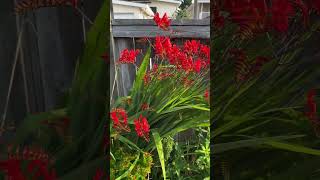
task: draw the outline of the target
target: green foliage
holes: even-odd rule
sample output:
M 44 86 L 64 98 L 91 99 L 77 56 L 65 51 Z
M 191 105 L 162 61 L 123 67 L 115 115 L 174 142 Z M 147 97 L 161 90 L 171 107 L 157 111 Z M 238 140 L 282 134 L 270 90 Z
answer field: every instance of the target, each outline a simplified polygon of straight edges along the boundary
M 175 142 L 173 148 L 172 154 L 168 160 L 167 164 L 167 169 L 168 179 L 177 179 L 181 180 L 194 179 L 210 179 L 210 135 L 209 128 L 204 129 L 200 128 L 198 131 L 198 136 L 194 136 L 190 142 Z
M 175 15 L 175 19 L 188 19 L 190 16 L 190 12 L 189 14 L 188 7 L 192 4 L 192 0 L 181 0 L 181 3 L 178 9 L 176 10 Z
M 123 147 L 120 146 L 115 150 L 113 152 L 114 157 L 118 157 L 117 159 L 113 158 L 112 158 L 110 164 L 111 162 L 111 179 L 130 179 L 144 180 L 148 175 L 150 173 L 153 160 L 151 154 L 147 153 L 142 153 L 130 150 L 130 149 Z
M 158 59 L 155 59 L 158 65 L 158 70 L 148 70 L 151 50 L 149 47 L 137 72 L 133 86 L 128 97 L 118 97 L 111 109 L 118 108 L 123 108 L 127 112 L 128 118 L 128 124 L 131 130 L 130 132 L 119 132 L 115 129 L 111 127 L 111 135 L 114 142 L 111 147 L 111 153 L 117 149 L 116 141 L 120 141 L 128 146 L 138 152 L 152 152 L 154 159 L 154 164 L 152 171 L 156 173 L 157 178 L 162 178 L 166 179 L 166 164 L 170 155 L 170 146 L 173 142 L 169 142 L 170 138 L 183 131 L 197 127 L 207 127 L 210 125 L 209 120 L 210 111 L 208 102 L 204 99 L 204 93 L 208 86 L 209 81 L 208 74 L 209 70 L 205 69 L 200 73 L 182 71 L 175 68 Z M 149 142 L 142 138 L 139 138 L 134 130 L 134 121 L 141 115 L 147 118 L 152 134 Z M 161 74 L 170 72 L 170 76 L 162 78 Z M 144 81 L 144 78 L 151 76 L 148 82 Z M 143 109 L 142 107 L 147 104 L 149 108 Z
M 179 8 L 183 10 L 188 8 L 192 3 L 192 0 L 181 0 L 181 4 L 180 4 Z
M 162 140 L 163 147 L 164 153 L 164 157 L 165 161 L 169 161 L 168 160 L 173 149 L 174 143 L 174 139 L 170 136 L 166 137 L 165 136 Z
M 315 50 L 304 48 L 315 40 L 312 35 L 319 26 L 316 22 L 310 29 L 302 34 L 297 34 L 280 39 L 278 34 L 263 33 L 252 39 L 239 39 L 235 36 L 236 28 L 233 24 L 228 24 L 220 31 L 216 31 L 212 38 L 211 45 L 214 49 L 214 64 L 212 84 L 214 88 L 211 115 L 211 122 L 214 128 L 210 135 L 214 143 L 212 155 L 214 159 L 213 164 L 216 179 L 235 179 L 239 180 L 256 179 L 294 179 L 290 174 L 293 170 L 302 172 L 303 167 L 297 164 L 314 163 L 310 160 L 319 161 L 319 140 L 315 135 L 311 124 L 304 114 L 305 96 L 309 89 L 319 87 L 313 83 L 319 76 L 319 64 L 310 60 L 308 53 L 314 54 Z M 247 62 L 253 62 L 258 55 L 268 57 L 271 61 L 265 65 L 259 73 L 242 82 L 234 81 L 236 73 L 234 60 L 230 55 L 229 50 L 233 48 L 240 48 L 247 53 Z M 316 179 L 320 177 L 315 175 L 316 168 L 312 168 L 303 173 L 305 178 L 299 179 L 308 179 L 312 176 Z
M 104 169 L 107 159 L 105 155 L 104 149 L 103 139 L 105 131 L 106 117 L 106 110 L 109 104 L 106 101 L 109 91 L 107 84 L 108 80 L 107 66 L 101 57 L 107 50 L 107 39 L 109 31 L 109 18 L 108 11 L 109 3 L 105 0 L 87 36 L 87 41 L 76 72 L 69 100 L 64 109 L 51 111 L 33 115 L 29 115 L 18 129 L 16 138 L 14 142 L 15 146 L 32 145 L 39 145 L 49 153 L 55 160 L 54 167 L 59 178 L 64 179 L 91 179 L 99 168 Z M 61 125 L 65 119 L 70 119 L 70 125 Z M 60 124 L 58 128 L 54 128 L 56 124 Z

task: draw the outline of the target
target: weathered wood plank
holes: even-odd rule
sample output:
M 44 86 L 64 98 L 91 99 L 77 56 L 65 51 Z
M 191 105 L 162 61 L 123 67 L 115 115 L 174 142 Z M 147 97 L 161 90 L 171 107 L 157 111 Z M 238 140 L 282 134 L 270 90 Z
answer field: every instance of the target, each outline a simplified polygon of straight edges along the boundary
M 116 19 L 112 21 L 112 25 L 115 26 L 156 26 L 153 20 L 151 19 Z M 208 19 L 194 20 L 188 19 L 190 20 L 172 20 L 171 22 L 171 26 L 210 26 L 210 20 Z
M 178 20 L 172 21 L 171 30 L 169 31 L 164 31 L 158 28 L 152 20 L 126 20 L 123 19 L 119 20 L 114 20 L 112 25 L 114 37 L 130 38 L 135 37 L 139 38 L 140 37 L 148 37 L 165 36 L 169 36 L 172 38 L 189 38 L 210 39 L 210 23 L 208 19 L 200 20 Z
M 115 31 L 114 33 L 114 37 L 130 38 L 131 37 L 139 38 L 146 37 L 167 36 L 169 36 L 172 38 L 185 38 L 204 39 L 209 39 L 210 37 L 210 32 L 195 32 L 193 31 L 189 32 L 187 31 L 174 34 L 172 34 L 168 32 L 163 32 L 145 31 L 131 31 L 133 32 L 125 31 Z
M 121 96 L 127 96 L 129 93 L 129 91 L 133 83 L 135 75 L 135 67 L 134 69 L 133 65 L 127 64 L 122 64 L 118 67 L 120 68 L 118 76 L 118 84 L 121 89 L 119 93 L 120 93 Z M 133 47 L 133 42 L 131 38 L 119 38 L 115 40 L 115 44 L 116 48 L 117 51 L 115 55 L 116 59 L 119 59 L 121 51 L 127 48 L 130 49 L 134 48 Z

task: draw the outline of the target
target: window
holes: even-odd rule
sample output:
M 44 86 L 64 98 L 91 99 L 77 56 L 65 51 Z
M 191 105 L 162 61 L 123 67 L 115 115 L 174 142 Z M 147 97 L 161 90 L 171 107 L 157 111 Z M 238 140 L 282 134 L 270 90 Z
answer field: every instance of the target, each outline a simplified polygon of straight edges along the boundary
M 204 19 L 210 17 L 210 4 L 208 3 L 201 3 L 201 7 L 200 5 L 201 9 L 199 15 L 199 19 Z

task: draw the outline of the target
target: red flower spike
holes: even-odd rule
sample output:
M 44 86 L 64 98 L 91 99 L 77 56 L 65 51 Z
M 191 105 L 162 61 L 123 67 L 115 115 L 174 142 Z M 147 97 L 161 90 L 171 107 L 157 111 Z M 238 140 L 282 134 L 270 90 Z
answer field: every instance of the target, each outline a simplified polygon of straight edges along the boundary
M 99 169 L 98 169 L 95 174 L 93 178 L 93 180 L 102 180 L 102 179 L 106 174 L 103 170 Z
M 110 116 L 113 122 L 113 128 L 114 128 L 120 131 L 130 132 L 130 128 L 128 126 L 128 119 L 127 114 L 125 110 L 121 108 L 115 108 L 110 112 Z M 121 118 L 121 122 L 120 120 Z
M 194 63 L 193 68 L 195 72 L 200 73 L 201 68 L 202 64 L 202 63 L 201 59 L 197 59 Z
M 311 3 L 313 8 L 317 11 L 318 14 L 320 14 L 320 0 L 310 0 L 313 2 Z
M 144 110 L 142 111 L 147 110 L 149 109 L 149 105 L 147 103 L 143 103 L 141 106 L 141 110 Z
M 309 118 L 311 122 L 316 122 L 317 120 L 317 109 L 315 99 L 316 93 L 314 89 L 310 90 L 307 94 L 307 104 L 308 112 L 306 113 L 308 118 Z
M 213 22 L 214 26 L 218 28 L 222 28 L 223 27 L 225 23 L 225 19 L 224 17 L 220 15 L 220 9 L 216 6 L 214 6 L 213 9 Z
M 189 55 L 194 55 L 198 54 L 198 52 L 200 45 L 200 41 L 194 40 L 189 41 L 189 40 L 185 42 L 184 47 L 185 52 Z
M 289 24 L 289 17 L 293 16 L 294 15 L 294 11 L 292 6 L 290 2 L 287 0 L 273 0 L 272 3 L 271 11 L 272 17 L 272 25 L 276 31 L 283 32 L 287 31 Z
M 143 135 L 143 133 L 141 125 L 139 119 L 135 119 L 137 120 L 134 120 L 135 130 L 138 136 L 138 137 L 142 137 Z
M 136 61 L 136 56 L 142 51 L 140 50 L 131 50 L 125 49 L 121 52 L 120 57 L 118 63 L 123 64 L 134 64 Z
M 308 110 L 307 111 L 306 113 L 305 113 L 307 117 L 310 121 L 312 125 L 317 136 L 320 137 L 320 124 L 319 120 L 317 116 L 317 105 L 315 100 L 316 92 L 314 88 L 307 93 L 307 101 L 306 105 Z
M 205 100 L 209 102 L 209 90 L 207 88 L 204 94 L 204 96 Z
M 114 128 L 115 128 L 120 124 L 119 120 L 117 116 L 117 113 L 115 112 L 111 112 L 110 114 L 111 116 L 112 121 L 113 119 Z
M 157 36 L 155 39 L 155 45 L 154 43 L 155 51 L 156 55 L 157 55 L 162 58 L 165 58 L 170 56 L 172 48 L 172 45 L 170 39 L 167 37 L 161 37 Z
M 159 26 L 158 27 L 164 30 L 169 30 L 169 27 L 171 22 L 168 18 L 166 13 L 164 14 L 162 18 L 161 19 L 159 13 L 156 13 L 153 19 L 154 19 L 155 23 Z
M 306 26 L 308 25 L 309 19 L 308 8 L 305 3 L 301 0 L 294 0 L 294 4 L 301 10 L 303 18 L 304 24 Z
M 146 117 L 143 117 L 141 114 L 139 118 L 134 120 L 135 129 L 138 136 L 139 137 L 143 137 L 148 143 L 149 141 L 149 137 L 150 127 Z
M 210 47 L 206 46 L 208 45 L 202 45 L 201 43 L 200 48 L 200 55 L 201 57 L 209 59 L 210 57 Z
M 147 135 L 148 135 L 150 131 L 150 127 L 146 118 L 144 117 L 143 117 L 142 121 L 141 124 L 142 122 L 142 126 L 143 132 Z
M 158 67 L 159 68 L 157 64 L 154 64 L 152 68 L 152 72 L 154 73 L 158 71 Z
M 143 78 L 144 82 L 145 87 L 146 86 L 150 83 L 151 79 L 150 74 L 148 73 L 146 73 Z

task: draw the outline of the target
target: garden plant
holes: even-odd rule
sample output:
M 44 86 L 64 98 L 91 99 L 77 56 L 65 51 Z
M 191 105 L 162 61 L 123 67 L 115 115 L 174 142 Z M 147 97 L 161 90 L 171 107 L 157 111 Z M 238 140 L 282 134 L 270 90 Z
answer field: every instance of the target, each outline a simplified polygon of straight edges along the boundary
M 319 53 L 317 44 L 319 40 L 319 19 L 320 7 L 319 1 L 285 0 L 242 0 L 236 1 L 228 0 L 222 1 L 216 0 L 211 3 L 213 14 L 212 18 L 211 43 L 212 54 L 211 83 L 212 87 L 211 116 L 211 135 L 212 145 L 211 153 L 213 178 L 229 180 L 229 179 L 244 180 L 252 179 L 261 180 L 266 179 L 275 180 L 292 179 L 296 180 L 309 179 L 319 179 L 319 169 L 317 165 L 320 161 L 319 138 L 319 121 L 316 108 L 319 74 Z
M 21 123 L 11 144 L 1 146 L 0 169 L 0 177 L 16 180 L 39 179 L 53 180 L 58 179 L 66 180 L 77 179 L 146 179 L 150 177 L 154 179 L 192 179 L 201 177 L 208 179 L 210 163 L 209 150 L 210 127 L 209 116 L 209 80 L 210 48 L 206 45 L 197 40 L 188 40 L 181 46 L 176 45 L 167 37 L 145 38 L 145 45 L 150 48 L 145 52 L 138 50 L 123 50 L 116 66 L 120 66 L 124 63 L 138 67 L 134 83 L 129 95 L 125 97 L 117 97 L 116 101 L 110 104 L 109 93 L 108 50 L 109 34 L 109 18 L 108 14 L 109 2 L 105 1 L 99 12 L 88 33 L 84 50 L 77 65 L 73 83 L 64 108 L 30 115 Z M 160 17 L 157 13 L 154 18 L 155 24 L 164 31 L 172 32 L 170 25 L 171 21 L 166 16 Z M 178 142 L 176 135 L 187 130 L 194 130 L 194 140 L 189 142 Z M 17 4 L 16 13 L 23 13 L 33 9 L 41 8 L 40 4 Z M 76 8 L 76 1 L 59 1 L 51 6 L 70 5 Z M 190 165 L 193 171 L 183 168 L 179 163 L 182 157 L 185 163 Z M 136 64 L 136 56 L 145 53 L 141 64 Z M 154 65 L 149 69 L 151 51 L 157 55 L 152 60 Z M 111 165 L 110 170 L 107 165 L 110 160 Z M 183 144 L 189 143 L 188 147 Z M 106 153 L 110 147 L 111 151 Z
M 191 164 L 191 158 L 198 158 L 198 164 L 203 159 L 204 164 L 202 170 L 203 172 L 207 172 L 204 178 L 209 178 L 210 157 L 208 139 L 203 138 L 196 146 L 190 149 L 194 154 L 187 154 L 179 145 L 175 136 L 181 132 L 199 127 L 208 128 L 210 124 L 209 119 L 209 82 L 210 48 L 206 45 L 197 40 L 186 40 L 182 46 L 175 45 L 168 37 L 162 37 L 158 36 L 154 38 L 145 38 L 146 45 L 149 46 L 140 65 L 136 65 L 136 56 L 142 52 L 139 50 L 131 50 L 125 49 L 121 52 L 119 60 L 117 62 L 118 66 L 125 64 L 130 64 L 139 67 L 137 73 L 136 77 L 129 96 L 117 98 L 116 102 L 111 104 L 111 109 L 110 116 L 113 124 L 110 126 L 111 136 L 111 178 L 120 179 L 124 177 L 128 179 L 144 179 L 147 177 L 152 177 L 152 179 L 197 179 L 201 174 L 201 170 L 194 169 L 192 170 L 175 163 L 178 157 L 187 156 L 184 160 Z M 170 21 L 165 13 L 162 18 L 156 13 L 154 20 L 158 27 L 164 31 L 174 32 L 170 27 L 171 19 Z M 149 67 L 151 51 L 156 55 L 152 59 L 153 65 L 151 69 Z M 203 142 L 202 150 L 196 147 Z M 204 137 L 209 137 L 210 133 L 203 133 Z M 197 167 L 194 160 L 193 168 Z M 176 147 L 175 152 L 170 152 Z

